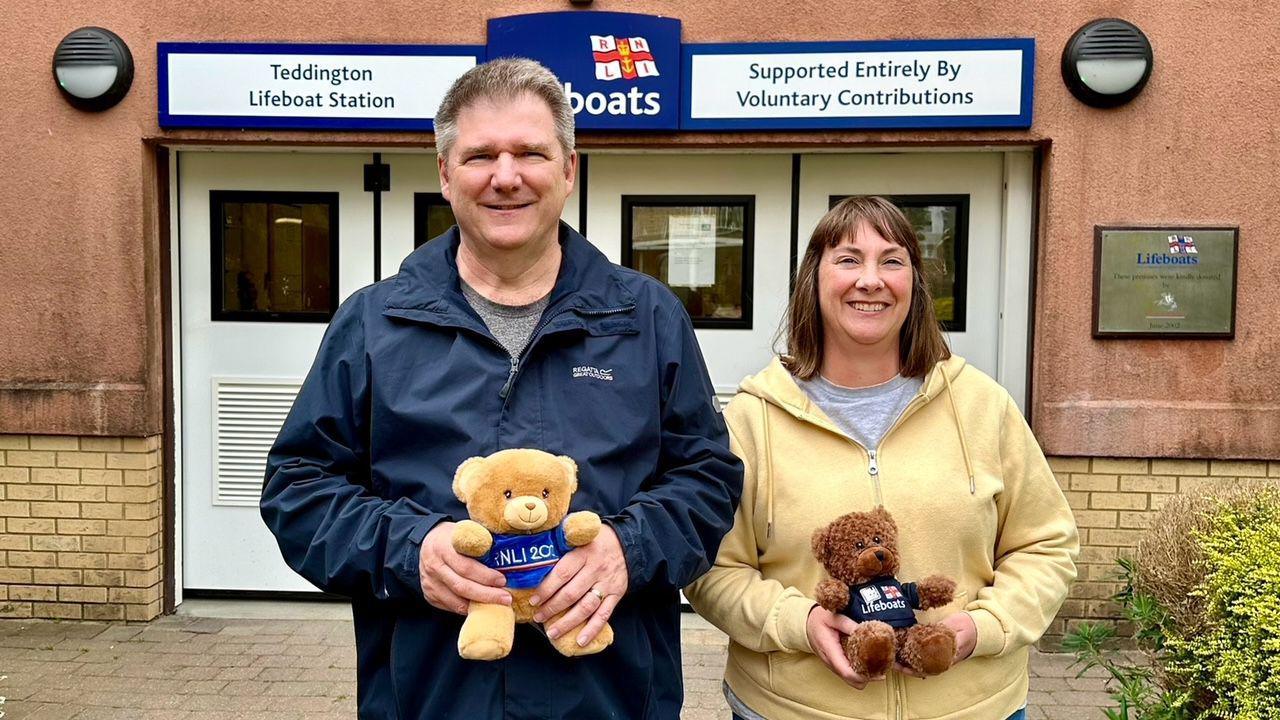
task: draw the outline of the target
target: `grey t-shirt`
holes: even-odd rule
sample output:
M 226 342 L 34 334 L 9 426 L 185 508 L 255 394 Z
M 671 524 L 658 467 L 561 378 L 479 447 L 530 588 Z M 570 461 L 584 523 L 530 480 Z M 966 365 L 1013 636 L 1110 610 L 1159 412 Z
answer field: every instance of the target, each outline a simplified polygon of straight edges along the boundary
M 885 434 L 923 385 L 923 378 L 914 378 L 897 375 L 882 384 L 863 388 L 848 388 L 834 384 L 819 375 L 808 381 L 797 379 L 797 383 L 817 406 L 843 431 L 865 448 L 873 450 L 878 447 Z
M 515 306 L 496 303 L 486 298 L 464 281 L 460 281 L 461 289 L 466 300 L 486 324 L 496 339 L 513 359 L 519 357 L 531 338 L 548 304 L 550 293 L 530 304 Z

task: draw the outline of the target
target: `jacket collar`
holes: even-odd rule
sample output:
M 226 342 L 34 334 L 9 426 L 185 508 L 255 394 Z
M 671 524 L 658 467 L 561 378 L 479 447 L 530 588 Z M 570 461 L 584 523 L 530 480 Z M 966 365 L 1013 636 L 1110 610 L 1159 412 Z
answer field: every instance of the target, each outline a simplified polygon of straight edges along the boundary
M 461 292 L 457 262 L 460 234 L 456 225 L 410 254 L 402 264 L 385 303 L 384 313 L 404 317 L 414 317 L 423 314 L 441 316 L 474 315 Z M 559 228 L 559 241 L 562 253 L 560 269 L 548 303 L 549 308 L 590 312 L 626 309 L 635 306 L 635 297 L 623 284 L 616 267 L 580 234 L 561 221 Z

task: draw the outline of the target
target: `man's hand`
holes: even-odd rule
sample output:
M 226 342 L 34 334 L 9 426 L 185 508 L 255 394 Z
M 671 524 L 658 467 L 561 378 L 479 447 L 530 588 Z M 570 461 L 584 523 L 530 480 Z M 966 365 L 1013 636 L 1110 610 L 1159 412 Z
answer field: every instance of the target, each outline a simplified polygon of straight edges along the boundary
M 548 636 L 554 639 L 586 622 L 586 626 L 576 639 L 578 645 L 583 646 L 592 641 L 604 626 L 629 586 L 629 577 L 621 544 L 612 528 L 604 524 L 595 540 L 564 555 L 535 591 L 530 601 L 539 608 L 533 619 L 540 624 L 566 610 L 566 614 L 546 629 Z
M 425 599 L 436 608 L 465 615 L 471 601 L 494 604 L 511 605 L 511 596 L 505 589 L 506 579 L 503 574 L 456 552 L 452 546 L 452 536 L 455 523 L 442 521 L 424 537 L 419 556 L 419 568 L 421 587 Z
M 853 669 L 844 650 L 843 637 L 852 634 L 858 623 L 844 615 L 831 612 L 819 606 L 815 606 L 810 611 L 806 624 L 806 631 L 810 644 L 818 658 L 833 672 L 848 684 L 856 689 L 863 690 L 870 681 L 883 679 L 883 676 L 869 677 L 860 674 Z

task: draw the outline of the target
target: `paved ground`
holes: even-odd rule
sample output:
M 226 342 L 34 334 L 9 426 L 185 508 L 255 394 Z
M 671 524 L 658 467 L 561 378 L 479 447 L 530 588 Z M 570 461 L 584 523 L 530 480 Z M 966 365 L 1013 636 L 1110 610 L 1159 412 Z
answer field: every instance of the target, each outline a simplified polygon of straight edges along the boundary
M 194 601 L 183 604 L 181 613 L 144 624 L 1 620 L 0 632 L 0 717 L 6 720 L 301 720 L 355 717 L 353 631 L 344 607 L 324 603 L 300 604 Z M 1103 717 L 1100 707 L 1108 701 L 1097 676 L 1075 679 L 1068 656 L 1034 653 L 1029 717 L 1073 720 Z M 726 638 L 698 617 L 687 615 L 683 635 L 686 702 L 682 720 L 727 720 L 728 712 L 719 690 Z

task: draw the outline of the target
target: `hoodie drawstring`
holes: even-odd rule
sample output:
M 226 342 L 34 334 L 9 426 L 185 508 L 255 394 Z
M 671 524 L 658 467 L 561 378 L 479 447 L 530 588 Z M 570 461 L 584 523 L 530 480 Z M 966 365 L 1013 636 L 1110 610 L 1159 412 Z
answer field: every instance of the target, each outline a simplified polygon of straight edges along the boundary
M 957 432 L 968 476 L 971 495 L 976 495 L 976 485 L 974 472 L 961 422 L 960 416 L 956 408 L 951 384 L 946 372 L 942 370 L 941 374 L 945 383 L 949 404 L 955 420 Z
M 757 396 L 761 405 L 763 426 L 763 439 L 765 451 L 765 479 L 766 501 L 766 538 L 771 539 L 773 534 L 774 514 L 773 467 L 772 445 L 770 434 L 770 425 L 768 417 L 768 402 L 762 397 Z

